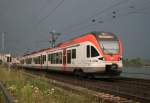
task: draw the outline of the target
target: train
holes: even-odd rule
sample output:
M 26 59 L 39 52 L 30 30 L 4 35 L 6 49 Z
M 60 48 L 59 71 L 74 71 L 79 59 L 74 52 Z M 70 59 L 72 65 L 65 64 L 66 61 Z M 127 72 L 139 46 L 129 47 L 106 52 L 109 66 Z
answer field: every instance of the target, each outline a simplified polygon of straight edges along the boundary
M 122 59 L 122 43 L 120 39 L 115 34 L 108 32 L 90 32 L 77 37 L 71 39 L 61 43 L 52 48 L 47 48 L 36 51 L 23 55 L 20 59 L 20 66 L 24 68 L 31 68 L 41 70 L 50 70 L 63 72 L 72 73 L 76 75 L 77 76 L 90 76 L 95 77 L 93 76 L 110 77 L 115 77 L 120 75 L 122 71 L 123 66 Z

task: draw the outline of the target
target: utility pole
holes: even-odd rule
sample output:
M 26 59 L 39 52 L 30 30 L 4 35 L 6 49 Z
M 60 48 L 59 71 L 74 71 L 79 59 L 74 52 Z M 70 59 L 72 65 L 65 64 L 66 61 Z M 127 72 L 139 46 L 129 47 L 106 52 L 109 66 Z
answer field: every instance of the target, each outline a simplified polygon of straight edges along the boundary
M 5 32 L 2 32 L 1 37 L 2 37 L 1 40 L 1 51 L 2 59 L 1 57 L 3 64 L 4 62 L 4 58 L 5 54 L 4 56 L 5 43 Z
M 5 49 L 5 32 L 2 32 L 2 46 L 1 49 L 3 53 Z
M 53 29 L 51 33 L 50 31 L 51 36 L 51 40 L 49 42 L 51 43 L 51 47 L 55 47 L 56 40 L 58 39 L 58 36 L 60 36 L 60 33 L 58 33 L 54 30 Z

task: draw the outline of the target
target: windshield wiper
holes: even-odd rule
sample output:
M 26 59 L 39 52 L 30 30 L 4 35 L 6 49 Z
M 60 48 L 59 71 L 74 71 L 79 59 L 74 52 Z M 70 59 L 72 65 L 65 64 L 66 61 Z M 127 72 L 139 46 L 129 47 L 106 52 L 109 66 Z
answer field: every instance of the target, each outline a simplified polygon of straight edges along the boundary
M 105 53 L 106 50 L 107 54 L 112 54 L 109 50 L 105 48 L 103 44 L 101 43 L 102 44 L 102 48 Z

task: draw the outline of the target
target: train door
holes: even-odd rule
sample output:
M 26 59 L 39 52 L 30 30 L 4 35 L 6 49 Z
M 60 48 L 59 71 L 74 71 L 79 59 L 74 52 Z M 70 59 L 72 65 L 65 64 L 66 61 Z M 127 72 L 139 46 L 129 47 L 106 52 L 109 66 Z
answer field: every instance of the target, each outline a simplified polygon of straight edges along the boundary
M 86 49 L 85 53 L 86 51 L 85 55 L 86 53 L 85 64 L 88 65 L 89 65 L 91 61 L 91 49 L 90 45 L 87 45 L 85 51 Z
M 71 50 L 67 50 L 67 64 L 71 64 L 72 60 L 71 55 Z
M 95 64 L 99 63 L 98 62 L 97 57 L 98 59 L 99 54 L 95 47 L 91 45 L 87 45 L 86 48 L 86 62 L 89 66 L 90 63 Z
M 65 71 L 66 67 L 66 49 L 63 49 L 63 68 Z
M 43 63 L 42 59 L 43 59 L 41 54 L 40 59 L 40 69 L 42 69 L 42 61 Z
M 95 48 L 97 47 L 91 46 L 91 63 L 94 64 L 100 64 L 98 62 L 99 54 L 97 49 Z
M 43 56 L 42 54 L 42 63 L 43 69 L 46 69 L 47 68 L 47 64 L 46 60 L 47 62 L 46 55 L 45 53 Z

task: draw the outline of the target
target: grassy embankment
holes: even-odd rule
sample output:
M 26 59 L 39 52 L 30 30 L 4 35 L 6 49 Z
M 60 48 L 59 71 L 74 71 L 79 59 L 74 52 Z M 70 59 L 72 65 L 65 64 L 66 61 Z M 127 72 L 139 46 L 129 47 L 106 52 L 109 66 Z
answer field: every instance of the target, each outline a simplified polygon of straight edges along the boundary
M 61 88 L 57 87 L 45 80 L 47 78 L 42 77 L 38 78 L 29 78 L 29 77 L 22 74 L 22 72 L 18 71 L 10 70 L 6 69 L 8 68 L 0 67 L 0 81 L 3 81 L 4 84 L 7 89 L 14 98 L 16 103 L 104 103 L 103 101 L 99 100 L 88 95 L 84 95 L 79 93 L 73 93 L 75 92 L 65 90 Z M 1 103 L 2 99 L 2 95 L 0 92 L 0 103 Z

